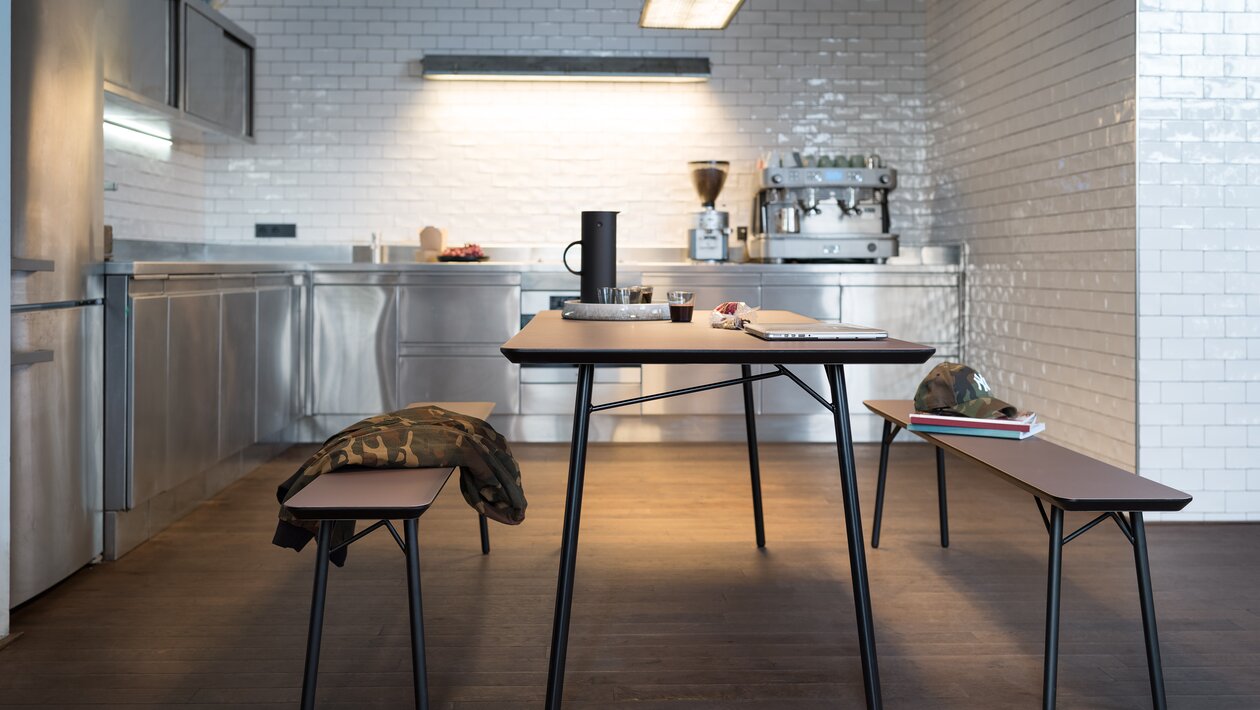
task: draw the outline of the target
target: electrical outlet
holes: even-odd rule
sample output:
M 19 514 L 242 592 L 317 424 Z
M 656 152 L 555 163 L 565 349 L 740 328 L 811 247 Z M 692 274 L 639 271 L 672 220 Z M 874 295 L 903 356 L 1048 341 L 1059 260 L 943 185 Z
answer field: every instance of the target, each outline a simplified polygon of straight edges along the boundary
M 296 225 L 291 223 L 256 223 L 255 228 L 255 238 L 296 238 Z

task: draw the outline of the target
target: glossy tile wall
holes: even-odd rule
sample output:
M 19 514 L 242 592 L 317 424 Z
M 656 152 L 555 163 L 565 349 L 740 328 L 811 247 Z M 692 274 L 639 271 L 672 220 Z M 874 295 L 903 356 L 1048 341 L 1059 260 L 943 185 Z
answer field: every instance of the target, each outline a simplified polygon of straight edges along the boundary
M 205 242 L 209 226 L 226 221 L 222 215 L 210 215 L 206 208 L 207 179 L 204 160 L 206 146 L 181 142 L 173 144 L 107 124 L 104 131 L 104 179 L 116 189 L 105 193 L 104 207 L 105 223 L 111 225 L 115 239 L 139 239 L 192 242 Z
M 925 84 L 932 101 L 931 129 L 934 140 L 929 153 L 931 240 L 966 244 L 967 320 L 966 358 L 998 391 L 1023 408 L 1036 411 L 1049 423 L 1045 437 L 1130 469 L 1135 458 L 1135 290 L 1134 159 L 1135 23 L 1133 3 L 1122 0 L 953 0 L 929 0 L 926 9 L 928 67 Z
M 417 228 L 428 223 L 447 227 L 452 241 L 562 244 L 578 237 L 578 213 L 584 209 L 620 209 L 620 238 L 625 245 L 682 247 L 698 204 L 684 163 L 694 159 L 730 159 L 734 173 L 720 200 L 736 225 L 748 224 L 754 161 L 762 150 L 781 147 L 850 154 L 877 152 L 902 172 L 892 217 L 907 244 L 926 238 L 922 0 L 760 0 L 743 8 L 727 31 L 715 32 L 646 31 L 636 27 L 642 0 L 375 0 L 352 3 L 282 0 L 232 0 L 223 11 L 257 37 L 257 145 L 212 145 L 207 151 L 207 212 L 227 219 L 206 227 L 210 241 L 249 240 L 254 221 L 295 221 L 300 240 L 346 242 L 379 230 L 392 240 L 415 239 Z M 428 82 L 408 75 L 408 65 L 428 53 L 640 53 L 710 57 L 714 79 L 702 84 L 648 84 Z
M 1185 511 L 1163 517 L 1181 519 L 1260 520 L 1260 208 L 1260 7 L 1237 0 L 1141 0 L 1139 12 L 1138 165 L 1139 237 L 1139 464 L 1142 474 L 1193 493 L 1195 500 Z

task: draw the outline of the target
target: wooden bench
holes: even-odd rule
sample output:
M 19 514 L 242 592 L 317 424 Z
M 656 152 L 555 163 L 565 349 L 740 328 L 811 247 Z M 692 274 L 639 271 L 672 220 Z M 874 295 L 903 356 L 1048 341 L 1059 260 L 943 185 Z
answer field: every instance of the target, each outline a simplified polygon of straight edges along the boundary
M 285 502 L 285 506 L 297 519 L 325 522 L 337 520 L 372 520 L 376 522 L 335 547 L 331 547 L 331 525 L 320 524 L 301 704 L 303 710 L 314 708 L 328 572 L 329 555 L 382 527 L 386 527 L 404 553 L 408 583 L 413 685 L 416 708 L 427 710 L 428 700 L 419 563 L 418 518 L 433 504 L 455 468 L 391 469 L 348 467 L 319 476 Z M 491 402 L 426 402 L 411 404 L 407 407 L 439 406 L 454 412 L 484 419 L 490 416 L 494 406 Z M 485 517 L 479 514 L 482 554 L 489 553 L 488 531 Z M 394 528 L 391 520 L 403 520 L 405 541 Z
M 1063 545 L 1110 518 L 1133 546 L 1153 705 L 1162 710 L 1166 705 L 1143 518 L 1143 512 L 1181 510 L 1193 499 L 1188 494 L 1038 438 L 1020 440 L 912 432 L 936 448 L 938 495 L 942 546 L 948 547 L 948 527 L 945 488 L 944 459 L 945 450 L 981 465 L 986 470 L 1033 495 L 1049 536 L 1049 561 L 1043 689 L 1043 708 L 1054 708 L 1058 653 L 1059 615 Z M 890 443 L 901 430 L 906 428 L 914 406 L 911 400 L 873 400 L 864 402 L 866 407 L 884 419 L 880 456 L 872 547 L 878 547 Z M 1098 516 L 1076 530 L 1064 536 L 1064 511 L 1097 512 Z M 1051 506 L 1048 516 L 1044 505 Z

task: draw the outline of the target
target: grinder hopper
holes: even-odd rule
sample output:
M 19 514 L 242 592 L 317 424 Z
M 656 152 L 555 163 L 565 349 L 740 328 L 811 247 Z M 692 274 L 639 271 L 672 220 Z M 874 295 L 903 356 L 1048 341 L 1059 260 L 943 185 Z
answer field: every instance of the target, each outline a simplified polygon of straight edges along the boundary
M 716 199 L 723 187 L 731 164 L 727 161 L 706 160 L 708 161 L 692 161 L 687 164 L 692 172 L 692 181 L 697 193 L 701 199 L 703 207 L 710 209 L 714 208 Z

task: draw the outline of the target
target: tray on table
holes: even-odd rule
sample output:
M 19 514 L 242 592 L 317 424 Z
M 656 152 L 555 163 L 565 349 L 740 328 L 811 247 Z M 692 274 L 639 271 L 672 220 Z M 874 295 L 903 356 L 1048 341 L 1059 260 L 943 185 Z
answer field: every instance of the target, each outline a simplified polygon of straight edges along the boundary
M 658 321 L 670 319 L 668 303 L 628 304 L 613 304 L 585 303 L 574 299 L 565 301 L 561 310 L 562 318 L 572 320 L 627 321 Z

